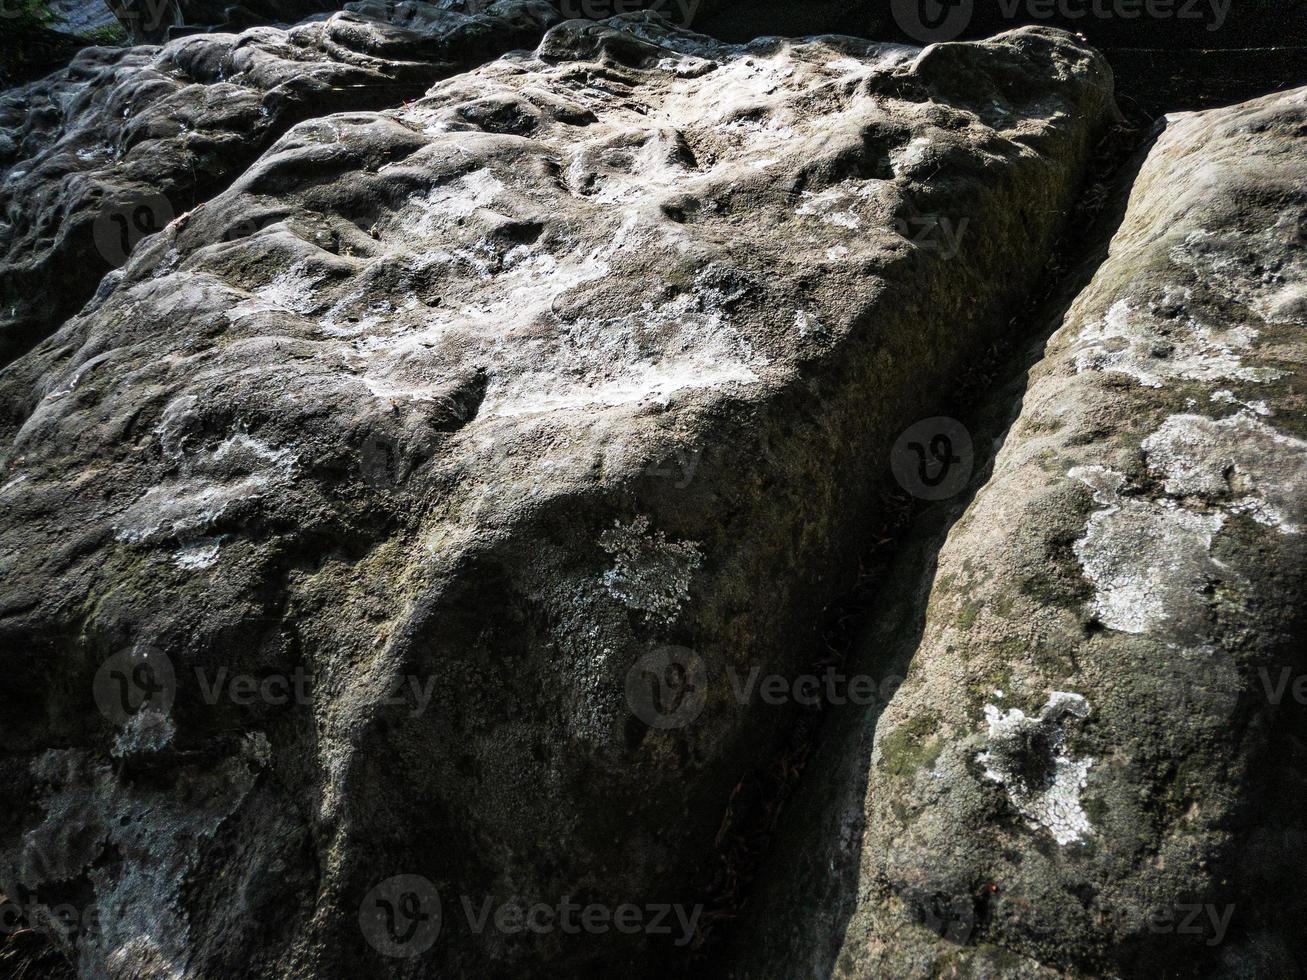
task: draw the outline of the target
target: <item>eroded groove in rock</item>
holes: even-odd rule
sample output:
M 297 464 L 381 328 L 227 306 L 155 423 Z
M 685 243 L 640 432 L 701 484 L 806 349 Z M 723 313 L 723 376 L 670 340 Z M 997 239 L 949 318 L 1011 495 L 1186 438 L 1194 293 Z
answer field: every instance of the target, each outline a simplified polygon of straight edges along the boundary
M 502 0 L 493 4 L 464 3 L 473 13 L 413 3 L 367 3 L 366 14 L 342 13 L 285 30 L 260 26 L 238 35 L 214 34 L 179 39 L 163 47 L 86 48 L 66 70 L 0 96 L 0 367 L 33 346 L 87 302 L 106 273 L 123 265 L 139 240 L 224 188 L 297 121 L 334 112 L 395 106 L 422 94 L 433 82 L 517 48 L 533 46 L 560 14 L 544 0 Z
M 1008 310 L 1037 277 L 1111 111 L 1111 80 L 1100 58 L 1063 33 L 1029 28 L 980 43 L 912 49 L 834 38 L 725 46 L 644 17 L 555 27 L 532 56 L 510 56 L 444 82 L 403 110 L 339 114 L 298 124 L 221 195 L 150 240 L 92 306 L 0 375 L 5 424 L 0 640 L 20 715 L 8 718 L 0 889 L 40 896 L 60 882 L 84 889 L 111 925 L 76 951 L 86 964 L 157 962 L 184 975 L 223 976 L 256 947 L 255 973 L 319 976 L 603 970 L 656 971 L 665 951 L 630 936 L 477 932 L 463 912 L 497 896 L 556 903 L 566 896 L 640 905 L 688 897 L 737 773 L 777 739 L 778 713 L 737 704 L 726 669 L 785 673 L 809 658 L 813 619 L 846 585 L 890 442 L 1006 324 Z M 359 903 L 394 874 L 423 875 L 445 899 L 439 942 L 417 961 L 383 961 L 359 934 Z M 699 711 L 679 728 L 632 714 L 627 681 L 671 645 L 692 650 L 707 672 Z M 173 674 L 171 709 L 105 722 L 91 704 L 92 676 L 114 655 Z M 312 678 L 303 702 L 246 704 L 225 694 L 220 677 L 295 674 Z M 146 870 L 138 842 L 150 832 L 169 859 Z M 216 873 L 240 853 L 240 881 Z
M 1049 342 L 989 480 L 943 543 L 931 593 L 898 609 L 904 624 L 923 616 L 925 630 L 906 679 L 865 741 L 843 745 L 833 765 L 869 767 L 865 805 L 848 813 L 846 851 L 860 856 L 854 914 L 838 933 L 806 942 L 816 962 L 831 939 L 840 944 L 836 976 L 939 975 L 1062 976 L 1067 969 L 1117 975 L 1295 975 L 1300 954 L 1289 945 L 1299 908 L 1264 886 L 1301 861 L 1301 826 L 1259 833 L 1259 805 L 1283 760 L 1266 754 L 1279 719 L 1277 683 L 1303 669 L 1304 499 L 1307 465 L 1302 332 L 1307 313 L 1300 223 L 1305 212 L 1307 89 L 1171 120 L 1143 165 L 1109 256 Z

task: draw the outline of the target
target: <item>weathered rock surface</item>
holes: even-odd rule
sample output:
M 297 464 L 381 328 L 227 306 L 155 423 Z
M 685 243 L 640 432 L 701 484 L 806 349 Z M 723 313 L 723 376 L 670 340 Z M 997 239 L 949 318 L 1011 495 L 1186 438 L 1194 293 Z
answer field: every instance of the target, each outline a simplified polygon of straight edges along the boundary
M 260 26 L 238 35 L 218 34 L 182 38 L 163 47 L 87 48 L 66 69 L 40 81 L 0 94 L 0 366 L 30 348 L 88 301 L 104 274 L 122 265 L 138 241 L 222 189 L 296 122 L 338 111 L 384 108 L 419 96 L 434 82 L 515 48 L 534 46 L 548 26 L 560 19 L 554 7 L 539 0 L 500 0 L 471 14 L 443 8 L 424 18 L 413 14 L 425 4 L 369 3 L 366 15 L 345 12 L 286 30 Z
M 1307 88 L 1224 109 L 1172 117 L 1143 164 L 1107 259 L 1071 307 L 1034 370 L 989 478 L 946 538 L 937 513 L 907 550 L 857 665 L 875 676 L 908 675 L 889 704 L 850 710 L 804 796 L 808 811 L 774 864 L 797 869 L 767 889 L 746 935 L 757 942 L 735 965 L 738 976 L 1212 976 L 1298 976 L 1305 967 L 1296 933 L 1303 909 L 1292 877 L 1303 858 L 1301 754 L 1290 734 L 1303 726 L 1288 686 L 1303 673 L 1307 439 L 1307 266 L 1301 229 L 1307 206 Z
M 931 413 L 943 385 L 1006 328 L 1010 308 L 1033 283 L 1076 193 L 1090 148 L 1112 116 L 1111 79 L 1100 58 L 1063 33 L 1034 29 L 925 51 L 833 38 L 726 46 L 646 18 L 556 26 L 537 49 L 436 84 L 422 99 L 389 112 L 350 112 L 299 123 L 222 193 L 151 237 L 78 317 L 0 373 L 2 417 L 0 664 L 11 687 L 4 718 L 0 891 L 42 907 L 69 896 L 98 912 L 101 928 L 74 941 L 86 975 L 274 976 L 583 975 L 659 968 L 644 936 L 476 932 L 462 901 L 687 902 L 736 778 L 778 739 L 778 714 L 741 708 L 724 669 L 789 672 L 810 658 L 816 614 L 847 585 L 872 524 L 882 460 L 904 424 Z M 420 874 L 445 898 L 439 942 L 417 959 L 383 960 L 358 929 L 360 902 L 381 879 Z M 675 730 L 630 714 L 627 675 L 671 643 L 694 649 L 707 665 L 695 721 Z M 238 696 L 231 677 L 298 677 L 305 693 L 284 704 Z M 133 714 L 114 699 L 144 677 L 154 698 Z M 340 18 L 310 30 L 364 30 Z

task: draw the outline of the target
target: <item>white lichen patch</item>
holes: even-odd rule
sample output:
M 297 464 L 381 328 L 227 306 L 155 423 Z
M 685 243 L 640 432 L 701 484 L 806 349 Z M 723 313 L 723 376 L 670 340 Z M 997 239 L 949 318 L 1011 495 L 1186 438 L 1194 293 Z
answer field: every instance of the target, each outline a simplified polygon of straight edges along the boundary
M 635 517 L 630 525 L 623 526 L 620 521 L 600 536 L 599 543 L 614 559 L 614 567 L 603 574 L 602 581 L 607 591 L 629 608 L 641 610 L 651 618 L 669 624 L 674 621 L 689 594 L 689 586 L 694 572 L 703 561 L 695 542 L 669 542 L 661 531 L 650 534 L 648 516 Z
M 1307 442 L 1282 434 L 1252 414 L 1244 412 L 1218 420 L 1190 414 L 1173 415 L 1142 443 L 1150 471 L 1163 480 L 1167 494 L 1178 499 L 1194 498 L 1221 506 L 1229 513 L 1247 513 L 1260 522 L 1286 533 L 1297 533 L 1306 516 L 1303 487 L 1307 485 Z
M 1187 268 L 1208 287 L 1237 303 L 1267 322 L 1291 322 L 1301 318 L 1304 307 L 1302 251 L 1296 240 L 1286 241 L 1286 227 L 1279 225 L 1250 232 L 1228 227 L 1218 232 L 1201 229 L 1190 232 L 1181 243 L 1171 248 L 1169 256 L 1174 263 Z M 1214 180 L 1213 188 L 1222 186 Z
M 1254 383 L 1275 380 L 1281 373 L 1271 369 L 1243 366 L 1240 356 L 1250 349 L 1259 334 L 1255 329 L 1242 325 L 1223 329 L 1203 324 L 1191 317 L 1183 320 L 1163 318 L 1150 311 L 1138 310 L 1124 299 L 1113 305 L 1102 319 L 1086 323 L 1080 332 L 1075 360 L 1077 372 L 1112 372 L 1128 375 L 1146 387 L 1159 388 L 1169 381 L 1180 379 L 1203 381 L 1234 380 Z
M 532 364 L 522 365 L 516 351 L 491 343 L 484 348 L 492 385 L 482 407 L 482 414 L 508 416 L 551 411 L 622 405 L 650 400 L 665 403 L 677 391 L 757 383 L 757 369 L 767 362 L 755 353 L 745 336 L 730 321 L 727 296 L 700 278 L 692 289 L 662 303 L 648 300 L 630 312 L 604 317 L 582 316 L 561 325 L 537 342 Z M 512 379 L 513 384 L 495 384 L 496 378 Z
M 205 538 L 185 544 L 174 552 L 173 561 L 179 568 L 189 571 L 199 571 L 211 567 L 216 563 L 219 553 L 221 542 L 219 538 Z
M 181 477 L 151 487 L 123 512 L 114 525 L 116 540 L 131 544 L 153 544 L 174 537 L 188 542 L 203 536 L 233 505 L 263 497 L 271 490 L 288 485 L 297 475 L 298 456 L 288 448 L 278 449 L 242 430 L 231 433 L 210 452 L 187 445 L 186 426 L 196 419 L 194 404 L 179 398 L 169 409 L 158 430 L 166 454 L 173 456 Z M 179 557 L 194 561 L 200 556 L 189 552 Z
M 921 165 L 929 160 L 933 149 L 933 142 L 930 138 L 922 136 L 912 138 L 907 145 L 894 151 L 891 155 L 891 166 L 896 177 L 908 172 Z
M 130 716 L 127 721 L 117 732 L 110 750 L 112 756 L 119 758 L 135 755 L 146 755 L 160 752 L 173 742 L 176 732 L 175 721 L 166 713 L 149 710 L 141 710 Z
M 1299 533 L 1307 515 L 1302 487 L 1307 484 L 1307 443 L 1278 432 L 1252 413 L 1242 412 L 1219 421 L 1192 414 L 1173 415 L 1141 443 L 1150 474 L 1161 482 L 1164 495 L 1151 499 L 1129 494 L 1124 475 L 1101 466 L 1075 467 L 1068 475 L 1090 486 L 1101 508 L 1090 515 L 1084 536 L 1075 543 L 1074 552 L 1095 592 L 1090 604 L 1094 616 L 1108 628 L 1139 634 L 1161 629 L 1175 635 L 1203 617 L 1205 585 L 1221 571 L 1210 553 L 1214 538 L 1231 516 L 1244 514 L 1285 534 Z
M 824 328 L 820 321 L 806 310 L 800 309 L 795 311 L 794 325 L 800 337 L 805 337 L 812 333 L 824 333 Z
M 411 234 L 425 238 L 439 237 L 443 229 L 449 225 L 473 215 L 477 210 L 491 206 L 505 190 L 505 185 L 489 170 L 476 170 L 414 197 L 400 217 L 398 224 Z
M 293 264 L 287 269 L 276 276 L 266 285 L 255 290 L 255 298 L 239 303 L 228 312 L 228 318 L 234 322 L 246 317 L 269 311 L 278 311 L 306 315 L 311 313 L 322 304 L 315 290 L 325 277 L 320 274 L 315 275 L 308 272 L 306 262 L 301 261 Z
M 1202 591 L 1211 568 L 1210 547 L 1225 518 L 1219 513 L 1192 512 L 1169 500 L 1155 501 L 1123 495 L 1124 476 L 1102 466 L 1072 468 L 1069 475 L 1093 488 L 1095 500 L 1104 508 L 1091 513 L 1085 535 L 1073 545 L 1085 577 L 1096 589 L 1090 604 L 1094 616 L 1108 628 L 1136 634 L 1162 628 L 1202 613 Z
M 1264 400 L 1242 400 L 1237 397 L 1234 392 L 1227 389 L 1223 389 L 1214 392 L 1208 397 L 1211 402 L 1222 404 L 1236 405 L 1250 410 L 1261 416 L 1268 417 L 1273 415 L 1274 413 Z
M 875 197 L 877 193 L 876 181 L 849 179 L 818 192 L 802 192 L 799 205 L 795 209 L 796 215 L 814 217 L 829 225 L 848 230 L 855 230 L 862 227 L 864 220 L 858 209 L 859 203 Z
M 1091 757 L 1073 758 L 1065 751 L 1066 731 L 1064 724 L 1068 719 L 1084 719 L 1089 713 L 1089 705 L 1082 695 L 1065 692 L 1053 692 L 1038 717 L 1030 718 L 1018 707 L 1004 712 L 993 704 L 984 706 L 989 748 L 975 756 L 987 778 L 1005 787 L 1011 802 L 1036 830 L 1041 828 L 1051 833 L 1059 845 L 1081 842 L 1094 832 L 1080 801 L 1081 790 L 1086 786 L 1088 773 L 1095 760 Z

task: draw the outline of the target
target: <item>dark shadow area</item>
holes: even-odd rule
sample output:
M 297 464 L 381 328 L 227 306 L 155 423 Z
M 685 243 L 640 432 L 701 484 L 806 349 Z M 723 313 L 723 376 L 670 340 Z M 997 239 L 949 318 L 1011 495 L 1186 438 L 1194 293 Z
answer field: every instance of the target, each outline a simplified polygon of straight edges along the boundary
M 864 806 L 873 741 L 879 717 L 907 673 L 922 637 L 939 554 L 949 533 L 990 477 L 995 459 L 1022 408 L 1028 378 L 1074 300 L 1091 281 L 1125 215 L 1131 188 L 1158 131 L 1124 125 L 1105 139 L 1078 205 L 1036 291 L 1013 317 L 1011 335 L 939 399 L 938 413 L 963 421 L 975 446 L 974 474 L 958 496 L 936 503 L 917 502 L 891 483 L 883 491 L 895 520 L 876 535 L 879 543 L 864 557 L 857 589 L 834 608 L 814 674 L 832 668 L 842 676 L 871 678 L 877 696 L 868 703 L 823 704 L 800 714 L 784 752 L 767 767 L 743 777 L 732 809 L 752 811 L 728 813 L 722 825 L 740 828 L 726 843 L 709 896 L 711 928 L 687 976 L 755 977 L 760 963 L 785 963 L 806 975 L 832 975 L 844 932 L 857 903 Z M 907 896 L 918 906 L 920 919 L 942 935 L 964 943 L 976 925 L 975 913 L 935 907 L 929 894 Z

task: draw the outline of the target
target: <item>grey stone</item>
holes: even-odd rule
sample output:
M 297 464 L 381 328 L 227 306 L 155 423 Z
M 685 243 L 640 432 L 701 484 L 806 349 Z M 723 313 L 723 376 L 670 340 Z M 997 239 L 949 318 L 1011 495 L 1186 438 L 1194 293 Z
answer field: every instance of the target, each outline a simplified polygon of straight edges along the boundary
M 647 16 L 553 27 L 534 54 L 513 54 L 444 81 L 402 107 L 325 115 L 296 124 L 217 195 L 143 242 L 83 311 L 1 372 L 0 665 L 11 689 L 4 721 L 0 889 L 9 896 L 72 888 L 106 920 L 100 937 L 69 941 L 84 973 L 117 976 L 382 976 L 651 974 L 685 955 L 674 939 L 473 927 L 464 912 L 485 902 L 679 903 L 689 919 L 720 815 L 741 770 L 776 746 L 787 721 L 771 707 L 738 703 L 727 670 L 789 673 L 808 661 L 820 612 L 847 587 L 874 523 L 884 459 L 907 424 L 936 413 L 945 383 L 1003 334 L 1077 197 L 1091 148 L 1113 117 L 1110 75 L 1100 57 L 1064 33 L 1036 28 L 926 51 L 833 37 L 727 46 Z M 428 895 L 426 880 L 441 897 L 439 938 L 410 958 L 382 956 L 378 917 Z M 630 671 L 655 667 L 645 707 L 676 713 L 680 728 L 646 724 L 628 702 Z M 96 697 L 123 696 L 139 720 L 120 726 L 96 708 Z M 342 17 L 300 31 L 374 31 Z M 708 688 L 687 692 L 665 669 L 680 667 Z M 114 819 L 141 812 L 140 829 L 114 830 Z M 703 700 L 682 714 L 663 695 Z M 285 39 L 262 30 L 246 46 Z
M 1290 876 L 1301 860 L 1300 706 L 1287 691 L 1303 663 L 1304 519 L 1307 452 L 1302 363 L 1307 90 L 1300 89 L 1224 109 L 1170 117 L 1142 165 L 1109 253 L 1037 358 L 987 479 L 950 531 L 951 514 L 939 510 L 907 547 L 859 657 L 860 669 L 907 673 L 892 702 L 845 717 L 805 788 L 806 812 L 772 859 L 773 882 L 764 890 L 732 967 L 737 976 L 1291 976 L 1303 967 L 1284 944 L 1302 913 Z M 1013 393 L 1006 390 L 987 411 L 1001 417 Z

